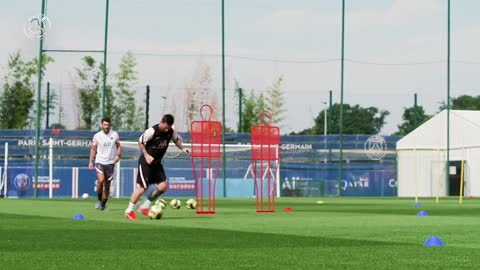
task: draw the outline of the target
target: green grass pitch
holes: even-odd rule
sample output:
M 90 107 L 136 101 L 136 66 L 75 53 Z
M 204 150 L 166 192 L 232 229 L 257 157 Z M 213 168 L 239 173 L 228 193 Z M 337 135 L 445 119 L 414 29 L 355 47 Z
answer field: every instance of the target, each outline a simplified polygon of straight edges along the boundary
M 0 201 L 0 269 L 218 269 L 478 269 L 480 265 L 480 200 L 467 198 L 461 205 L 455 198 L 441 199 L 438 204 L 432 199 L 423 199 L 421 207 L 415 207 L 414 199 L 382 198 L 281 198 L 277 200 L 277 212 L 265 214 L 255 213 L 255 199 L 217 199 L 217 214 L 213 216 L 198 216 L 184 205 L 178 210 L 167 207 L 162 220 L 149 220 L 138 214 L 139 221 L 133 223 L 122 216 L 129 200 L 112 198 L 109 202 L 110 211 L 102 212 L 94 209 L 95 200 L 53 199 L 2 199 Z M 444 247 L 423 247 L 424 243 L 429 236 L 438 236 L 444 243 Z M 85 219 L 78 221 L 72 219 L 78 213 L 84 214 Z M 416 214 L 421 210 L 427 211 L 428 216 L 419 218 Z M 283 207 L 292 207 L 293 212 L 284 212 Z M 325 204 L 316 204 L 321 199 Z

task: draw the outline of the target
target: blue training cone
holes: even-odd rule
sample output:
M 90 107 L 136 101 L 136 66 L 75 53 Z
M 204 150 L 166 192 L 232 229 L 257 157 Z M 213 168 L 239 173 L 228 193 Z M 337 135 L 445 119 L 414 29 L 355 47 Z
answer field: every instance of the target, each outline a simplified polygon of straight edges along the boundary
M 427 212 L 423 210 L 419 211 L 417 214 L 417 216 L 422 216 L 420 217 L 427 216 L 428 216 Z
M 424 246 L 427 247 L 431 247 L 444 246 L 444 244 L 440 238 L 436 236 L 431 236 L 425 241 Z
M 421 202 L 416 202 L 415 205 L 415 207 L 419 207 L 423 205 L 422 204 Z
M 83 215 L 79 213 L 80 214 L 76 214 L 73 218 L 73 220 L 84 220 L 85 219 Z

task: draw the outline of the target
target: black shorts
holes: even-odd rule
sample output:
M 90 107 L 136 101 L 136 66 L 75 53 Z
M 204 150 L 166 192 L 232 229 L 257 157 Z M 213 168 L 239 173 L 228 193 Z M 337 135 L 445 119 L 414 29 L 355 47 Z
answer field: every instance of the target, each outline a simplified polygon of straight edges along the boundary
M 95 169 L 97 173 L 102 173 L 105 175 L 105 179 L 109 181 L 111 181 L 113 178 L 115 164 L 105 164 L 95 163 Z
M 144 162 L 139 162 L 138 165 L 138 170 L 137 174 L 136 183 L 143 187 L 143 188 L 147 189 L 150 184 L 158 184 L 158 183 L 166 181 L 166 177 L 165 172 L 163 166 L 160 162 L 149 165 Z

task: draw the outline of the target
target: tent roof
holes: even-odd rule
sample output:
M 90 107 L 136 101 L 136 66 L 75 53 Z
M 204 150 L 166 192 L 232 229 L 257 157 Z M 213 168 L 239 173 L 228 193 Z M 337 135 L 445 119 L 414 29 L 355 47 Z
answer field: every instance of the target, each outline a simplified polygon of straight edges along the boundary
M 397 150 L 414 149 L 447 149 L 447 110 L 443 110 L 413 131 L 405 136 L 397 142 Z M 450 110 L 450 149 L 460 149 L 464 147 L 480 147 L 480 111 L 464 110 Z

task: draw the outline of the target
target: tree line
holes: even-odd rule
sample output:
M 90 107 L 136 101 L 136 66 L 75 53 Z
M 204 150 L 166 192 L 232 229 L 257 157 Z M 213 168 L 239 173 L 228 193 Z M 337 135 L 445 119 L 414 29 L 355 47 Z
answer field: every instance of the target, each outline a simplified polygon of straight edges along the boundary
M 370 107 L 364 108 L 358 105 L 352 106 L 348 104 L 343 104 L 344 111 L 343 116 L 343 134 L 360 134 L 371 135 L 378 134 L 385 124 L 385 119 L 390 113 L 385 110 L 380 110 L 375 107 Z M 397 127 L 397 131 L 390 135 L 402 136 L 406 135 L 425 122 L 430 119 L 433 115 L 426 114 L 423 106 L 413 106 L 409 107 L 405 107 L 402 116 L 402 122 Z M 480 110 L 480 96 L 475 96 L 463 95 L 451 99 L 451 103 L 450 108 L 454 110 Z M 325 122 L 325 112 L 321 111 L 314 119 L 314 126 L 297 133 L 291 134 L 306 135 L 323 134 Z M 340 108 L 340 104 L 335 103 L 327 114 L 332 114 L 332 123 L 328 123 L 329 119 L 327 119 L 328 134 L 339 134 L 340 120 L 339 122 Z M 439 107 L 437 113 L 447 108 L 447 104 L 443 101 Z
M 27 61 L 22 58 L 20 51 L 9 56 L 6 73 L 3 78 L 3 85 L 0 96 L 0 129 L 21 129 L 33 127 L 36 113 L 35 83 L 37 76 L 38 58 Z M 107 70 L 108 83 L 105 89 L 105 115 L 111 117 L 115 130 L 143 130 L 145 120 L 145 109 L 136 102 L 134 86 L 137 82 L 136 59 L 130 51 L 122 56 L 117 73 L 112 74 Z M 245 90 L 237 80 L 235 84 L 234 101 L 241 111 L 238 127 L 226 127 L 226 132 L 248 132 L 255 125 L 260 125 L 259 115 L 262 110 L 267 110 L 272 114 L 271 124 L 284 128 L 287 111 L 282 88 L 283 76 L 278 76 L 265 91 Z M 89 55 L 82 58 L 81 66 L 74 69 L 79 83 L 73 97 L 78 103 L 80 122 L 76 129 L 94 130 L 98 128 L 102 113 L 103 64 Z M 210 85 L 212 78 L 208 65 L 199 65 L 191 81 L 184 86 L 183 109 L 172 113 L 183 115 L 180 119 L 183 123 L 183 130 L 187 131 L 190 123 L 195 119 L 201 104 L 209 103 L 217 112 L 218 97 L 212 94 Z M 386 117 L 391 113 L 376 107 L 363 107 L 359 105 L 343 104 L 343 134 L 378 134 L 385 124 Z M 291 135 L 308 135 L 323 134 L 325 125 L 327 125 L 329 134 L 340 134 L 340 103 L 334 103 L 328 111 L 327 123 L 325 123 L 325 110 L 320 111 L 314 119 L 314 125 L 299 132 L 292 132 Z M 433 116 L 425 113 L 422 106 L 404 108 L 401 123 L 397 126 L 398 130 L 393 135 L 404 136 Z M 451 109 L 466 110 L 480 110 L 480 96 L 470 96 L 464 95 L 451 99 Z M 42 98 L 40 107 L 43 113 L 48 108 L 52 109 L 63 106 L 58 102 L 58 95 L 54 90 L 49 98 Z M 41 73 L 45 73 L 47 65 L 56 60 L 44 53 Z M 65 128 L 61 123 L 54 123 L 45 128 Z M 442 102 L 439 107 L 439 111 L 446 108 L 446 103 Z M 47 116 L 41 113 L 42 120 Z M 179 106 L 172 104 L 174 110 Z M 219 120 L 218 114 L 213 118 Z M 264 119 L 265 124 L 270 119 Z
M 243 96 L 242 102 L 244 110 L 244 117 L 242 120 L 240 131 L 244 132 L 250 130 L 251 127 L 259 124 L 258 116 L 260 111 L 265 109 L 271 111 L 273 116 L 273 124 L 281 127 L 284 120 L 286 111 L 284 105 L 285 105 L 281 88 L 282 77 L 279 77 L 266 92 L 266 95 L 261 93 L 256 95 L 252 89 L 248 94 Z M 363 107 L 357 104 L 353 105 L 343 103 L 343 123 L 342 130 L 343 134 L 355 134 L 374 135 L 379 134 L 386 122 L 386 118 L 390 113 L 389 111 L 380 109 L 376 107 Z M 327 124 L 328 134 L 340 134 L 340 114 L 341 104 L 335 103 L 327 110 L 327 123 L 325 123 L 325 110 L 320 111 L 317 116 L 313 119 L 314 125 L 299 132 L 291 132 L 290 135 L 323 135 Z M 404 107 L 404 111 L 402 115 L 402 121 L 397 127 L 397 131 L 390 135 L 402 136 L 406 135 L 425 122 L 430 119 L 433 115 L 426 114 L 423 106 L 412 106 L 410 107 Z M 473 96 L 463 95 L 455 98 L 451 98 L 451 109 L 456 110 L 480 110 L 480 95 L 475 97 Z M 446 102 L 442 102 L 438 109 L 439 112 L 447 108 Z M 241 90 L 237 81 L 237 91 Z
M 36 100 L 35 96 L 38 62 L 38 57 L 28 61 L 23 59 L 20 52 L 9 55 L 6 73 L 3 78 L 3 85 L 0 97 L 0 129 L 21 129 L 33 127 L 36 114 Z M 112 84 L 107 84 L 105 90 L 105 115 L 110 116 L 116 129 L 121 130 L 139 130 L 143 129 L 144 110 L 142 106 L 138 105 L 135 100 L 135 93 L 133 86 L 137 79 L 136 60 L 131 52 L 127 52 L 120 60 L 118 73 L 112 74 L 106 74 Z M 90 130 L 98 129 L 100 120 L 102 116 L 102 109 L 101 105 L 103 82 L 103 63 L 96 61 L 92 56 L 86 56 L 82 59 L 82 66 L 75 68 L 78 84 L 74 97 L 80 109 L 81 122 L 75 129 Z M 58 101 L 58 94 L 53 90 L 48 99 L 43 97 L 40 101 L 41 115 L 42 120 L 46 118 L 45 112 L 47 107 L 52 111 L 58 106 L 62 106 Z M 44 53 L 41 70 L 43 76 L 48 65 L 56 60 Z M 62 123 L 52 123 L 47 128 L 66 128 Z

